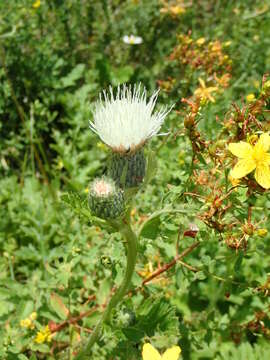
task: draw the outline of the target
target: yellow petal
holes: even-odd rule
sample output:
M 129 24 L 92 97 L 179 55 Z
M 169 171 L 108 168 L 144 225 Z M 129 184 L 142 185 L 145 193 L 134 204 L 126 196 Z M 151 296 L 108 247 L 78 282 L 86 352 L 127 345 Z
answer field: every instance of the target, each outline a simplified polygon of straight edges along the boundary
M 259 185 L 263 187 L 265 189 L 269 189 L 270 187 L 270 169 L 268 165 L 266 164 L 259 164 L 256 169 L 255 174 L 255 178 Z
M 143 359 L 144 360 L 160 360 L 162 359 L 161 356 L 157 350 L 149 343 L 145 344 L 144 344 L 142 353 Z
M 175 346 L 171 348 L 165 351 L 165 352 L 162 356 L 162 360 L 178 360 L 179 358 L 179 356 L 181 352 L 181 348 L 179 346 Z
M 253 150 L 251 145 L 249 143 L 241 141 L 242 142 L 236 143 L 232 143 L 228 145 L 228 148 L 231 153 L 236 156 L 240 158 L 247 158 L 251 157 L 252 151 Z
M 256 165 L 255 161 L 252 159 L 242 159 L 238 161 L 238 162 L 230 173 L 231 176 L 236 179 L 239 179 L 245 176 L 255 169 Z
M 200 78 L 198 79 L 200 84 L 202 88 L 206 88 L 206 87 L 205 83 L 203 79 Z
M 254 146 L 257 147 L 261 147 L 266 153 L 269 149 L 270 145 L 270 137 L 268 133 L 263 133 L 260 137 L 256 145 Z

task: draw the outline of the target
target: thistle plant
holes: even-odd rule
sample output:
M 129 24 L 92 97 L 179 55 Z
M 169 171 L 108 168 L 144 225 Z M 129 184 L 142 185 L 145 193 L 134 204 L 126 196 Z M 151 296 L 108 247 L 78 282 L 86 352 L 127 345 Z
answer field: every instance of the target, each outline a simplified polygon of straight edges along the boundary
M 107 306 L 100 321 L 96 326 L 85 346 L 76 356 L 76 360 L 89 358 L 93 344 L 100 338 L 105 324 L 110 323 L 111 313 L 129 289 L 136 262 L 138 241 L 138 237 L 132 228 L 130 222 L 130 207 L 128 203 L 133 200 L 124 193 L 130 188 L 139 188 L 143 183 L 147 170 L 147 163 L 144 152 L 144 146 L 149 139 L 158 134 L 166 116 L 172 110 L 165 107 L 153 113 L 158 95 L 158 90 L 147 100 L 147 94 L 145 89 L 141 89 L 141 85 L 118 87 L 116 97 L 111 87 L 108 95 L 105 91 L 100 96 L 99 102 L 94 106 L 93 119 L 89 126 L 112 151 L 108 169 L 108 176 L 96 179 L 89 185 L 89 191 L 88 202 L 91 214 L 104 220 L 121 234 L 126 241 L 127 259 L 125 274 L 121 284 L 112 297 Z

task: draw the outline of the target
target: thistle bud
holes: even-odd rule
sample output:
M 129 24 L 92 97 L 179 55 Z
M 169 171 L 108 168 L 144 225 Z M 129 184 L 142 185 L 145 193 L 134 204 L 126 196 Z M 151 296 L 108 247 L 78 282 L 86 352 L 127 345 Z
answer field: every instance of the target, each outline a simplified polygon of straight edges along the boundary
M 112 156 L 109 167 L 109 176 L 115 181 L 118 186 L 125 188 L 129 188 L 138 186 L 142 182 L 145 175 L 146 169 L 146 162 L 143 148 L 134 153 L 126 154 L 114 153 Z
M 118 188 L 112 180 L 105 177 L 95 179 L 90 185 L 89 190 L 88 201 L 89 207 L 95 216 L 105 219 L 114 219 L 120 216 L 124 212 L 125 208 L 124 194 L 122 190 Z

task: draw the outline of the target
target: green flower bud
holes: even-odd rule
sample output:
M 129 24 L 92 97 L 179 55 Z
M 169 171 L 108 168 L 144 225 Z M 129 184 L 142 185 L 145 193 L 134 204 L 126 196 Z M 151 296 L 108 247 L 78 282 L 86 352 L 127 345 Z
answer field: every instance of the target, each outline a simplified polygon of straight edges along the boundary
M 113 180 L 105 177 L 95 179 L 90 185 L 89 188 L 89 192 L 88 201 L 89 207 L 95 216 L 105 219 L 114 219 L 120 216 L 124 212 L 125 208 L 124 194 L 123 191 L 116 186 Z
M 146 170 L 146 161 L 143 148 L 134 153 L 128 154 L 117 153 L 113 153 L 109 166 L 109 176 L 115 181 L 117 185 L 124 188 L 128 188 L 135 187 L 141 184 L 144 178 Z

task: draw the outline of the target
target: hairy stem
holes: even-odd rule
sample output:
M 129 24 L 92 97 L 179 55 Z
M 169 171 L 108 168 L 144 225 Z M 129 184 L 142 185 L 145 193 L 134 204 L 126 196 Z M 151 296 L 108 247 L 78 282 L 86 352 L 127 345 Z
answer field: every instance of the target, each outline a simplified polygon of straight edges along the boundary
M 111 299 L 105 310 L 101 319 L 95 328 L 88 341 L 84 349 L 81 350 L 75 358 L 75 360 L 79 360 L 88 359 L 93 345 L 99 338 L 101 334 L 104 324 L 109 322 L 112 310 L 122 299 L 128 290 L 130 285 L 135 266 L 137 254 L 137 238 L 129 223 L 127 224 L 123 222 L 119 227 L 119 230 L 125 239 L 127 244 L 127 260 L 126 271 L 122 283 Z

